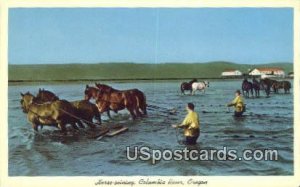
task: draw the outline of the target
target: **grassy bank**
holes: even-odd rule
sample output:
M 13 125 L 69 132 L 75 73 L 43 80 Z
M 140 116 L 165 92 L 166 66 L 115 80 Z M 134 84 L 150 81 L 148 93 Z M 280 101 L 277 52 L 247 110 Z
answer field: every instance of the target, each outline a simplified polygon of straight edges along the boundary
M 206 79 L 220 78 L 221 73 L 226 69 L 237 69 L 243 72 L 247 72 L 250 69 L 256 67 L 280 67 L 284 69 L 286 73 L 293 71 L 293 63 L 279 63 L 255 65 L 239 64 L 224 62 L 211 62 L 209 63 L 194 63 L 190 64 L 178 63 L 154 64 L 117 63 L 82 64 L 67 64 L 51 65 L 47 64 L 31 65 L 9 65 L 9 76 L 8 78 L 10 82 L 18 82 L 53 81 L 74 81 L 97 80 L 169 80 L 176 79 L 199 78 L 208 78 Z

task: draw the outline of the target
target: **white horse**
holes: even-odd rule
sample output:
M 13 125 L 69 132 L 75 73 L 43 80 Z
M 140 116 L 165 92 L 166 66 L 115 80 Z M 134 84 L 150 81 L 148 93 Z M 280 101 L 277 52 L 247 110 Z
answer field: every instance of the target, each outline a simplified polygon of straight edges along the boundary
M 201 82 L 196 82 L 192 83 L 192 95 L 194 95 L 197 90 L 202 91 L 203 91 L 204 94 L 205 92 L 205 90 L 208 86 L 209 88 L 209 82 L 207 81 L 203 81 Z

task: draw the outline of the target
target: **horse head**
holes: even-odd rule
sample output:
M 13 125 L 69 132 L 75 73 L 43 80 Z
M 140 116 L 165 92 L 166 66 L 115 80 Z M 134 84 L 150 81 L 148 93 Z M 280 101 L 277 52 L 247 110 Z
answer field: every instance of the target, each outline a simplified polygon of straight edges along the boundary
M 204 81 L 205 86 L 208 87 L 209 87 L 209 81 Z
M 20 103 L 24 113 L 28 113 L 30 104 L 32 104 L 34 97 L 30 92 L 26 92 L 25 94 L 21 93 L 20 92 L 21 98 Z
M 84 95 L 85 95 L 84 98 L 86 100 L 90 100 L 92 98 L 96 99 L 98 95 L 99 90 L 98 89 L 94 87 L 90 87 L 89 85 L 86 85 L 86 90 L 85 88 Z
M 90 100 L 90 99 L 92 96 L 91 90 L 89 86 L 90 85 L 86 85 L 86 87 L 84 91 L 84 96 L 85 94 L 84 99 L 86 100 Z

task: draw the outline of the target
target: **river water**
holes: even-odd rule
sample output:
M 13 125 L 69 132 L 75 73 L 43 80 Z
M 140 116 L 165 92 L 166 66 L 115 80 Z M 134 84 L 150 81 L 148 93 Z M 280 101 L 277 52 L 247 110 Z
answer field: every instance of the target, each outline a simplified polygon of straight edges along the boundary
M 123 176 L 140 175 L 213 175 L 217 176 L 232 175 L 293 175 L 293 94 L 272 94 L 270 98 L 261 97 L 245 99 L 247 104 L 247 111 L 242 119 L 235 119 L 232 115 L 233 109 L 229 112 L 224 105 L 233 99 L 235 90 L 241 87 L 241 81 L 212 81 L 205 94 L 199 92 L 194 96 L 187 95 L 183 96 L 179 92 L 180 81 L 166 82 L 108 83 L 114 87 L 121 89 L 138 88 L 146 94 L 148 104 L 151 105 L 148 110 L 148 117 L 132 121 L 128 113 L 124 111 L 113 115 L 113 120 L 109 120 L 105 114 L 102 115 L 103 123 L 110 124 L 121 124 L 129 128 L 129 131 L 114 137 L 105 137 L 100 140 L 87 138 L 83 133 L 72 136 L 62 137 L 56 129 L 47 127 L 35 134 L 20 107 L 20 93 L 29 91 L 35 94 L 39 88 L 44 88 L 52 91 L 60 97 L 69 101 L 83 99 L 85 83 L 59 84 L 38 84 L 10 85 L 8 95 L 9 103 L 8 114 L 9 122 L 8 126 L 9 148 L 9 176 L 100 176 L 119 175 Z M 160 161 L 155 164 L 141 160 L 131 161 L 126 158 L 126 146 L 131 148 L 145 146 L 151 149 L 182 149 L 186 148 L 198 150 L 205 149 L 223 149 L 224 145 L 228 149 L 236 149 L 240 155 L 244 149 L 278 149 L 278 161 L 224 161 L 220 160 L 206 161 L 190 161 L 182 160 Z M 175 129 L 170 128 L 170 124 L 179 124 L 186 114 L 185 108 L 186 102 L 193 102 L 200 117 L 201 134 L 196 146 L 186 146 L 177 141 L 183 138 L 181 133 L 177 134 Z M 176 113 L 170 113 L 174 108 Z

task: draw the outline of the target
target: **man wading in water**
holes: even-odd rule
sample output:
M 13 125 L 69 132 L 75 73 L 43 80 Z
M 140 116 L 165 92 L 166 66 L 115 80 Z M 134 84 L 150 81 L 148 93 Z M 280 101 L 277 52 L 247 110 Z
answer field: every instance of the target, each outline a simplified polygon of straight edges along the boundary
M 234 116 L 237 117 L 242 117 L 242 116 L 245 111 L 245 107 L 243 99 L 241 95 L 240 89 L 239 91 L 238 89 L 235 93 L 236 98 L 235 96 L 235 98 L 231 103 L 227 104 L 227 108 L 228 107 L 234 106 L 235 108 Z
M 194 104 L 192 103 L 188 103 L 186 108 L 188 113 L 185 118 L 181 125 L 172 125 L 172 127 L 177 128 L 184 128 L 184 136 L 186 137 L 186 141 L 185 143 L 189 145 L 193 145 L 197 143 L 196 142 L 200 134 L 199 126 L 200 126 L 198 114 L 194 111 Z

